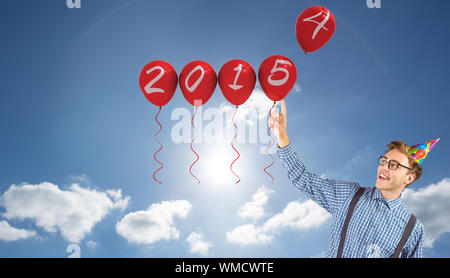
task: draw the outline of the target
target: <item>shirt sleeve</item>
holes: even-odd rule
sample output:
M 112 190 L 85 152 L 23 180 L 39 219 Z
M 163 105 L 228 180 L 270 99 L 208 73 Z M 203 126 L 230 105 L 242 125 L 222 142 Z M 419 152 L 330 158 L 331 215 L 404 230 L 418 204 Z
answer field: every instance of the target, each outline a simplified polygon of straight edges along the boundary
M 309 172 L 299 158 L 298 155 L 290 143 L 289 145 L 283 148 L 278 148 L 278 154 L 283 166 L 286 170 L 291 184 L 307 195 L 307 197 L 311 199 L 332 214 L 336 212 L 349 197 L 353 193 L 361 186 L 357 183 L 353 182 L 348 182 L 322 178 L 315 174 Z

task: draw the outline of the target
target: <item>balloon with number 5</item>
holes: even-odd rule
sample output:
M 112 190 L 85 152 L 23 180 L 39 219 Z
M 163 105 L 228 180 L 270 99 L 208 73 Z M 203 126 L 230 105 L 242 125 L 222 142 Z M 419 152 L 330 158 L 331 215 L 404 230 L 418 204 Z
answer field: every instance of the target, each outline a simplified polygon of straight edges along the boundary
M 295 84 L 297 77 L 297 71 L 294 63 L 288 58 L 284 56 L 280 55 L 275 55 L 268 58 L 263 61 L 259 68 L 258 77 L 261 86 L 264 92 L 268 98 L 274 101 L 278 101 L 284 99 L 288 94 L 291 90 Z
M 316 51 L 322 47 L 330 40 L 334 33 L 336 23 L 333 15 L 327 8 L 320 6 L 314 6 L 305 10 L 301 13 L 297 19 L 295 28 L 297 41 L 305 53 L 310 52 Z
M 267 97 L 273 101 L 273 104 L 269 111 L 269 115 L 272 116 L 272 111 L 277 101 L 284 99 L 288 94 L 295 84 L 297 77 L 296 67 L 292 61 L 286 57 L 281 55 L 274 55 L 264 60 L 260 66 L 258 74 L 260 84 Z M 265 150 L 271 159 L 272 160 L 271 164 L 264 168 L 264 172 L 274 181 L 273 176 L 266 170 L 273 165 L 275 161 L 272 155 L 267 151 L 274 146 L 274 139 L 269 127 L 268 133 L 271 137 L 271 144 Z
M 223 65 L 220 71 L 219 70 L 218 81 L 219 85 L 224 96 L 229 102 L 236 106 L 241 105 L 247 101 L 254 89 L 256 81 L 256 74 L 254 70 L 250 64 L 243 60 L 238 59 L 234 59 L 229 61 Z
M 166 105 L 171 99 L 174 95 L 178 82 L 178 78 L 177 74 L 175 70 L 169 63 L 160 60 L 156 60 L 149 63 L 142 68 L 139 78 L 139 84 L 141 89 L 148 101 L 155 105 L 160 107 Z

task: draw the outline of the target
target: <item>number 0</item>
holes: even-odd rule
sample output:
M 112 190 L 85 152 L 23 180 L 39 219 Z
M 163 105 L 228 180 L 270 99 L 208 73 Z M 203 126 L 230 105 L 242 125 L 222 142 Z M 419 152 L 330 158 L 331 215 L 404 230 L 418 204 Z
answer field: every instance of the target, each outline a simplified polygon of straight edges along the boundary
M 185 81 L 185 86 L 189 92 L 193 93 L 203 79 L 205 74 L 205 70 L 203 69 L 201 65 L 197 65 L 188 75 Z M 199 70 L 201 71 L 201 75 L 200 76 L 192 86 L 190 86 L 189 87 L 188 82 L 192 74 Z

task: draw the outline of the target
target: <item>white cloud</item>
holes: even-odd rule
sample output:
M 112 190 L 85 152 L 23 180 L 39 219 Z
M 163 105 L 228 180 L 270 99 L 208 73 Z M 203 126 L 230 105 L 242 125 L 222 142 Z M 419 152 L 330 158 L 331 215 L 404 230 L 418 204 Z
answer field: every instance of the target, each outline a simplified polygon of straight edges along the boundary
M 190 247 L 190 252 L 193 253 L 197 253 L 203 255 L 203 256 L 207 256 L 209 252 L 209 249 L 213 247 L 215 245 L 211 242 L 207 241 L 204 239 L 204 235 L 200 232 L 193 232 L 187 237 L 186 241 L 189 243 Z
M 270 194 L 274 193 L 274 191 L 264 186 L 259 187 L 257 191 L 252 197 L 253 201 L 245 203 L 242 207 L 238 212 L 239 217 L 254 219 L 254 220 L 259 219 L 265 216 L 266 214 L 264 210 L 264 206 L 267 202 Z
M 7 241 L 13 241 L 31 238 L 35 237 L 37 235 L 35 231 L 30 231 L 28 230 L 15 228 L 9 225 L 9 223 L 5 221 L 0 221 L 0 240 Z
M 132 243 L 141 244 L 151 244 L 160 240 L 179 239 L 179 231 L 174 226 L 173 219 L 176 215 L 180 218 L 186 218 L 192 206 L 187 200 L 178 200 L 176 201 L 164 201 L 160 203 L 152 204 L 146 211 L 138 211 L 130 213 L 123 217 L 116 225 L 116 232 Z
M 122 198 L 122 191 L 121 189 L 118 189 L 114 190 L 106 190 L 106 194 L 112 198 L 114 202 L 114 207 L 122 209 L 122 210 L 126 208 L 130 199 L 130 197 Z
M 255 121 L 261 120 L 266 118 L 270 109 L 273 105 L 273 101 L 268 98 L 261 89 L 255 88 L 250 97 L 243 105 L 239 106 L 239 111 L 235 116 L 236 121 L 242 121 L 249 125 L 255 125 Z M 223 112 L 228 113 L 236 108 L 232 105 L 224 102 L 220 106 L 220 108 Z M 232 126 L 232 122 L 231 117 L 227 117 L 226 121 L 228 126 Z
M 257 111 L 269 111 L 269 110 L 273 104 L 273 101 L 268 98 L 265 94 L 262 89 L 256 88 L 252 93 L 252 94 L 248 100 L 242 105 L 243 109 L 254 109 Z M 264 118 L 268 115 L 263 113 L 258 115 L 258 118 Z
M 93 249 L 97 247 L 97 243 L 95 241 L 91 240 L 89 240 L 89 242 L 88 240 L 86 244 L 89 248 Z
M 70 177 L 72 181 L 78 184 L 92 184 L 92 182 L 85 173 L 81 175 L 71 175 Z
M 420 219 L 424 226 L 425 230 L 424 247 L 432 247 L 434 242 L 445 232 L 450 232 L 450 214 L 447 212 L 450 211 L 450 178 L 446 178 L 436 184 L 432 184 L 424 188 L 422 188 L 417 191 L 410 188 L 405 189 L 402 195 L 402 197 L 408 205 L 412 212 Z
M 255 225 L 251 224 L 247 224 L 235 228 L 230 232 L 226 232 L 226 239 L 228 242 L 243 245 L 260 244 L 264 244 L 272 241 L 274 235 L 265 234 L 260 227 L 256 227 Z
M 288 203 L 283 212 L 275 215 L 265 222 L 262 226 L 262 231 L 275 234 L 280 232 L 286 228 L 290 228 L 298 230 L 307 230 L 319 227 L 325 223 L 331 216 L 325 209 L 321 208 L 318 204 L 311 200 L 308 200 L 302 203 L 295 201 Z
M 226 232 L 226 240 L 231 243 L 243 245 L 260 244 L 264 244 L 272 241 L 275 235 L 280 233 L 287 229 L 306 230 L 317 228 L 321 226 L 327 222 L 331 215 L 312 200 L 308 200 L 304 202 L 295 201 L 288 203 L 282 212 L 274 215 L 267 220 L 262 225 L 248 224 L 234 228 L 231 232 Z M 257 193 L 253 195 L 253 201 L 243 206 L 248 209 L 238 212 L 246 211 L 246 216 L 257 216 L 264 215 L 262 206 L 267 203 L 268 194 L 274 192 L 264 187 L 264 186 L 258 189 Z M 264 195 L 260 193 L 265 192 Z M 258 205 L 252 205 L 256 203 Z
M 313 255 L 309 258 L 326 258 L 326 251 L 321 251 L 321 252 L 315 255 Z
M 120 190 L 110 190 L 109 193 L 102 192 L 92 189 L 85 189 L 76 184 L 71 185 L 69 190 L 61 190 L 58 186 L 47 182 L 36 185 L 25 184 L 20 186 L 12 185 L 0 198 L 0 206 L 4 207 L 6 211 L 2 215 L 8 219 L 20 219 L 18 220 L 30 219 L 34 220 L 37 226 L 42 228 L 48 232 L 56 232 L 59 230 L 64 238 L 71 242 L 80 242 L 105 215 L 112 209 L 124 209 L 127 205 L 130 197 L 122 198 Z M 112 201 L 108 196 L 112 194 L 114 197 Z

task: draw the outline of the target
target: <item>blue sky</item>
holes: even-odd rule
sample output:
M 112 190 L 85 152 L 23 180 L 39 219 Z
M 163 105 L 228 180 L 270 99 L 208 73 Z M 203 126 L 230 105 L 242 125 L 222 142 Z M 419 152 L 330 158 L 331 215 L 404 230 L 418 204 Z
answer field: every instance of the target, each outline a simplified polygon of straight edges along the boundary
M 157 155 L 165 167 L 157 174 L 164 184 L 157 184 L 151 176 L 158 167 L 152 156 L 158 147 L 153 137 L 158 128 L 154 119 L 157 109 L 146 100 L 138 86 L 139 73 L 144 65 L 153 60 L 164 60 L 172 64 L 178 73 L 189 61 L 200 60 L 208 62 L 218 72 L 223 64 L 232 59 L 245 59 L 256 71 L 264 59 L 275 54 L 285 55 L 295 63 L 298 73 L 297 86 L 286 98 L 288 117 L 288 133 L 292 143 L 310 171 L 332 178 L 356 181 L 365 186 L 373 186 L 376 178 L 376 158 L 391 140 L 402 140 L 411 145 L 441 137 L 440 141 L 423 164 L 424 174 L 410 189 L 410 195 L 439 205 L 437 210 L 431 211 L 411 201 L 411 209 L 422 221 L 431 238 L 423 253 L 428 257 L 450 257 L 450 219 L 448 215 L 450 193 L 448 129 L 448 50 L 450 20 L 446 13 L 450 6 L 446 1 L 431 4 L 425 1 L 382 1 L 381 9 L 369 9 L 364 0 L 314 1 L 197 1 L 83 0 L 81 9 L 68 9 L 64 0 L 38 1 L 4 1 L 0 8 L 1 60 L 0 135 L 0 257 L 67 257 L 66 247 L 73 243 L 78 244 L 83 257 L 320 257 L 326 252 L 329 240 L 330 221 L 325 214 L 313 228 L 286 224 L 268 229 L 268 220 L 294 213 L 288 209 L 290 203 L 306 211 L 317 209 L 289 182 L 279 160 L 269 170 L 275 178 L 274 184 L 262 170 L 271 160 L 259 150 L 267 144 L 245 142 L 237 145 L 242 155 L 234 167 L 243 180 L 236 185 L 228 167 L 235 155 L 228 144 L 195 144 L 200 160 L 193 169 L 202 182 L 198 185 L 187 170 L 195 158 L 187 144 L 173 142 L 170 131 L 178 121 L 170 118 L 173 112 L 182 109 L 193 112 L 178 87 L 174 97 L 163 109 L 159 118 L 164 127 L 159 137 L 165 148 Z M 302 10 L 316 4 L 330 8 L 336 19 L 336 32 L 327 45 L 316 52 L 304 55 L 295 38 L 295 21 Z M 227 104 L 218 86 L 203 110 L 215 108 L 227 111 Z M 240 227 L 254 228 L 261 237 L 235 240 L 233 231 Z M 250 106 L 265 107 L 258 82 Z M 145 236 L 136 234 L 136 226 L 149 229 Z M 152 219 L 149 223 L 139 223 L 140 216 Z M 258 213 L 243 213 L 249 207 L 256 208 Z M 23 215 L 16 210 L 14 205 L 23 206 Z M 37 198 L 27 203 L 28 192 Z M 92 211 L 102 211 L 95 218 Z

